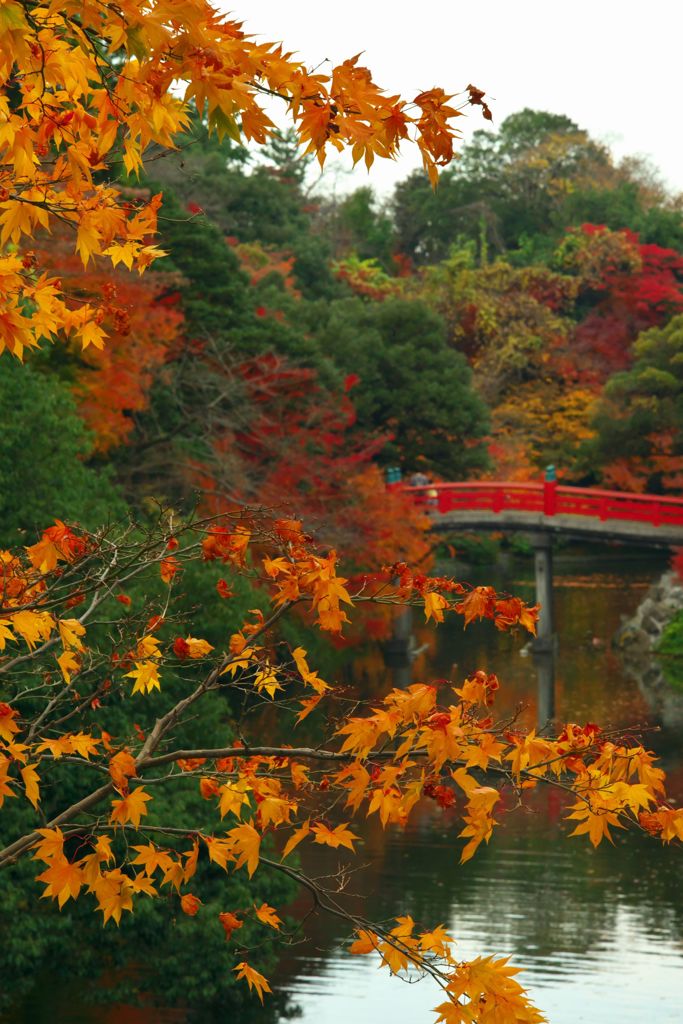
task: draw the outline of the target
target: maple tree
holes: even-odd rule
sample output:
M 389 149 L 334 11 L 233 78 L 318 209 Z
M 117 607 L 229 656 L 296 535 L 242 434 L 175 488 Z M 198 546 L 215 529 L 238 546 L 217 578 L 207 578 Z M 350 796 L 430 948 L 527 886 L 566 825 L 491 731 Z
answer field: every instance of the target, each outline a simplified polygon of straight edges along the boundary
M 313 370 L 295 367 L 273 354 L 236 362 L 228 360 L 222 364 L 224 387 L 238 382 L 240 416 L 225 413 L 225 401 L 217 412 L 214 387 L 221 364 L 215 352 L 207 352 L 213 371 L 205 399 L 197 405 L 214 413 L 202 419 L 201 433 L 211 441 L 207 450 L 187 467 L 188 481 L 202 489 L 202 507 L 215 513 L 239 504 L 260 505 L 296 510 L 310 528 L 329 545 L 352 551 L 355 571 L 373 568 L 394 556 L 420 563 L 429 556 L 428 520 L 414 504 L 399 494 L 386 490 L 380 470 L 372 460 L 386 443 L 386 436 L 356 431 L 356 412 L 353 400 L 354 380 L 347 380 L 346 390 L 338 394 L 322 387 Z
M 302 842 L 323 845 L 339 857 L 357 854 L 353 817 L 377 814 L 383 826 L 404 823 L 420 798 L 432 799 L 460 816 L 463 862 L 494 834 L 502 788 L 511 787 L 520 802 L 537 785 L 558 786 L 575 797 L 567 821 L 596 847 L 615 828 L 638 829 L 666 843 L 683 839 L 683 812 L 666 802 L 663 771 L 638 741 L 602 733 L 597 725 L 568 724 L 554 737 L 524 731 L 513 721 L 494 718 L 498 678 L 479 670 L 441 696 L 433 685 L 415 684 L 348 712 L 345 689 L 321 678 L 302 647 L 288 645 L 278 627 L 296 606 L 326 634 L 341 634 L 353 609 L 367 604 L 408 603 L 421 607 L 427 621 L 460 614 L 466 626 L 488 617 L 501 629 L 534 629 L 538 610 L 485 586 L 469 587 L 449 578 L 425 576 L 400 562 L 354 581 L 340 574 L 337 554 L 318 550 L 298 522 L 244 509 L 203 522 L 181 522 L 164 515 L 155 529 L 140 537 L 133 529 L 86 534 L 58 521 L 22 553 L 3 552 L 1 641 L 4 703 L 0 704 L 0 796 L 4 810 L 19 801 L 0 867 L 29 856 L 38 862 L 36 879 L 61 908 L 74 900 L 88 898 L 106 923 L 118 923 L 141 900 L 171 894 L 185 916 L 200 917 L 204 903 L 198 866 L 214 872 L 281 872 L 314 893 L 317 908 L 344 915 L 356 937 L 348 949 L 352 955 L 375 955 L 395 974 L 413 967 L 437 980 L 444 992 L 439 1021 L 542 1021 L 505 960 L 492 957 L 462 962 L 453 956 L 450 937 L 440 925 L 399 916 L 395 926 L 380 926 L 345 910 L 336 886 L 306 877 L 291 854 Z M 263 609 L 251 611 L 220 649 L 193 633 L 200 623 L 182 614 L 181 580 L 196 562 L 207 570 L 201 617 L 226 601 L 237 578 L 248 577 L 264 596 Z M 215 919 L 235 957 L 234 971 L 261 999 L 270 985 L 240 942 L 240 926 L 248 919 L 277 932 L 285 928 L 276 907 L 262 901 L 248 907 L 226 906 Z M 155 815 L 158 782 L 202 798 L 193 825 L 178 827 Z M 314 722 L 312 743 L 276 742 L 264 746 L 260 714 L 276 706 L 280 722 Z M 218 700 L 234 710 L 227 733 L 198 735 L 194 723 L 202 706 Z M 135 726 L 116 729 L 117 707 L 132 701 L 137 706 Z M 216 589 L 206 563 L 219 563 L 227 579 Z M 145 598 L 137 608 L 125 591 L 135 586 Z
M 350 149 L 354 160 L 370 167 L 376 156 L 391 158 L 412 132 L 428 172 L 435 181 L 440 167 L 452 160 L 457 132 L 453 121 L 462 113 L 440 87 L 418 94 L 411 103 L 378 87 L 357 56 L 325 72 L 311 71 L 278 44 L 256 42 L 234 21 L 203 0 L 157 0 L 120 7 L 70 0 L 64 4 L 7 0 L 0 8 L 0 80 L 2 84 L 2 113 L 0 195 L 0 244 L 17 244 L 60 221 L 75 231 L 75 249 L 86 267 L 95 256 L 142 271 L 163 253 L 153 242 L 162 196 L 128 197 L 110 179 L 112 168 L 121 165 L 128 176 L 140 173 L 149 150 L 174 149 L 196 111 L 218 135 L 265 144 L 275 127 L 263 108 L 266 96 L 282 96 L 300 143 L 323 164 L 328 149 Z M 24 350 L 65 332 L 86 348 L 103 346 L 106 334 L 95 303 L 71 304 L 56 280 L 14 252 L 2 256 L 0 343 L 21 359 Z M 482 92 L 470 86 L 466 99 L 488 111 Z

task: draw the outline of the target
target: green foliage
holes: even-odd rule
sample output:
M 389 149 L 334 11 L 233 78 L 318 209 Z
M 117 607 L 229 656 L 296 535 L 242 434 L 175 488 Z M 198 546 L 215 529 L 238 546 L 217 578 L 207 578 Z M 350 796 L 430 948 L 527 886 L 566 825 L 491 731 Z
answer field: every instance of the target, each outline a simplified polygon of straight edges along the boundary
M 327 216 L 326 230 L 330 232 L 335 256 L 343 257 L 349 254 L 354 254 L 361 259 L 375 259 L 387 270 L 393 269 L 394 229 L 392 219 L 388 210 L 379 203 L 372 188 L 365 186 L 355 190 L 340 200 L 323 209 Z
M 526 109 L 505 119 L 498 132 L 478 131 L 463 149 L 460 162 L 443 174 L 437 191 L 430 194 L 425 176 L 416 173 L 396 189 L 394 204 L 399 248 L 421 264 L 444 258 L 458 234 L 480 242 L 482 233 L 494 253 L 515 248 L 524 235 L 546 234 L 567 193 L 567 182 L 584 173 L 586 168 L 607 161 L 606 153 L 569 119 L 564 116 Z
M 386 464 L 400 460 L 406 472 L 423 468 L 435 471 L 447 478 L 457 479 L 485 466 L 488 461 L 484 447 L 479 441 L 488 431 L 487 409 L 471 387 L 471 373 L 463 356 L 447 344 L 444 324 L 440 317 L 422 302 L 393 299 L 380 303 L 365 303 L 357 298 L 334 303 L 329 307 L 326 322 L 317 332 L 321 348 L 334 353 L 335 361 L 346 373 L 358 375 L 359 381 L 352 394 L 361 431 L 393 432 L 393 439 L 383 448 L 382 459 Z
M 500 252 L 504 247 L 495 216 L 473 183 L 451 170 L 447 170 L 442 174 L 437 190 L 433 189 L 426 175 L 421 171 L 415 171 L 396 186 L 392 201 L 392 209 L 396 233 L 396 248 L 418 266 L 435 263 L 447 256 L 452 245 L 459 236 L 477 240 L 481 235 L 481 225 L 485 224 L 487 237 L 494 251 Z
M 0 407 L 3 425 L 0 434 L 0 544 L 5 545 L 33 542 L 36 533 L 48 526 L 56 517 L 92 528 L 125 514 L 125 506 L 108 472 L 96 469 L 86 463 L 92 449 L 91 438 L 77 414 L 75 403 L 67 386 L 52 376 L 48 377 L 5 356 L 0 373 Z
M 683 221 L 680 204 L 672 201 L 654 173 L 641 160 L 633 159 L 615 164 L 607 148 L 591 139 L 585 130 L 563 115 L 525 109 L 503 120 L 498 132 L 477 131 L 463 148 L 459 162 L 443 174 L 435 192 L 422 172 L 415 172 L 396 187 L 392 204 L 396 231 L 396 248 L 419 265 L 442 261 L 459 235 L 478 245 L 481 257 L 486 248 L 494 253 L 513 252 L 516 265 L 546 262 L 567 227 L 586 222 L 604 224 L 615 230 L 627 227 L 639 233 L 643 242 L 679 249 L 683 246 Z
M 592 450 L 600 464 L 610 463 L 618 452 L 619 458 L 644 460 L 644 471 L 651 467 L 647 488 L 659 489 L 667 472 L 667 464 L 657 461 L 658 457 L 675 458 L 683 455 L 683 316 L 676 316 L 664 327 L 650 329 L 639 336 L 634 345 L 634 363 L 631 369 L 614 375 L 608 382 L 595 416 L 597 438 Z
M 681 611 L 667 624 L 658 642 L 656 649 L 657 653 L 662 656 L 661 661 L 661 666 L 668 683 L 683 690 L 683 611 Z
M 290 251 L 295 256 L 295 275 L 298 284 L 310 298 L 341 292 L 329 269 L 330 248 L 326 238 L 313 230 L 312 216 L 316 211 L 317 205 L 308 201 L 303 190 L 303 182 L 309 160 L 302 158 L 291 136 L 282 135 L 275 138 L 262 154 L 265 161 L 249 168 L 226 159 L 220 143 L 210 138 L 203 147 L 165 160 L 155 168 L 155 174 L 165 193 L 165 213 L 167 191 L 182 196 L 186 209 L 179 214 L 183 220 L 195 211 L 192 226 L 193 236 L 201 254 L 202 227 L 198 239 L 195 229 L 200 220 L 210 222 L 218 239 L 233 237 L 242 242 L 259 241 L 265 245 Z M 173 226 L 167 219 L 163 234 L 173 235 Z M 215 246 L 214 239 L 209 245 L 212 250 Z M 205 278 L 201 288 L 210 282 Z M 179 255 L 173 248 L 174 259 Z
M 222 1024 L 227 1018 L 264 1023 L 277 1019 L 278 1004 L 256 1008 L 246 989 L 231 971 L 234 947 L 258 949 L 258 965 L 264 970 L 273 969 L 280 937 L 245 915 L 245 925 L 228 945 L 217 919 L 221 911 L 247 912 L 262 902 L 281 906 L 294 897 L 295 885 L 278 873 L 262 874 L 250 882 L 244 873 L 219 877 L 200 859 L 194 885 L 202 894 L 202 904 L 195 918 L 189 918 L 181 911 L 179 898 L 169 886 L 167 900 L 140 899 L 133 914 L 123 914 L 119 928 L 102 926 L 102 917 L 82 900 L 72 904 L 62 914 L 54 903 L 36 902 L 39 887 L 35 881 L 36 865 L 29 858 L 12 868 L 5 883 L 0 914 L 0 931 L 13 939 L 3 949 L 3 984 L 0 993 L 0 1013 L 12 1020 L 43 1024 L 60 1018 L 55 1009 L 63 1000 L 79 1007 L 81 1014 L 100 1003 L 186 1008 L 188 1024 Z M 175 792 L 172 800 L 155 791 L 159 819 L 195 826 L 202 809 L 195 778 L 193 795 Z M 47 987 L 52 997 L 43 1008 L 42 990 Z
M 164 208 L 168 216 L 162 230 L 162 243 L 172 254 L 162 269 L 177 269 L 182 275 L 181 298 L 190 337 L 208 341 L 222 352 L 230 351 L 241 356 L 273 351 L 310 364 L 317 360 L 317 350 L 298 328 L 272 316 L 262 317 L 258 315 L 260 307 L 277 286 L 270 279 L 257 288 L 253 287 L 233 248 L 226 240 L 219 225 L 202 214 L 193 216 L 183 209 L 177 197 L 167 191 L 164 200 Z M 274 309 L 287 305 L 287 299 L 280 289 L 277 294 Z
M 474 533 L 449 535 L 447 542 L 439 546 L 437 556 L 440 562 L 446 558 L 453 558 L 471 565 L 490 565 L 495 563 L 500 556 L 501 546 L 500 541 L 487 534 Z

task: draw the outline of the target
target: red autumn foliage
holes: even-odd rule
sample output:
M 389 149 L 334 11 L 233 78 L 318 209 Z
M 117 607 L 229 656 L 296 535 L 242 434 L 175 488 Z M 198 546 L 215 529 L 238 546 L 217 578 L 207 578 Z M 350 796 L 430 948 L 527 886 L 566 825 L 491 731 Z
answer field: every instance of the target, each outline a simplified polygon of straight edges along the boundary
M 579 305 L 587 302 L 591 307 L 577 326 L 573 340 L 573 362 L 579 377 L 585 383 L 602 384 L 611 373 L 629 367 L 631 360 L 631 345 L 640 332 L 650 327 L 661 325 L 677 313 L 683 311 L 683 256 L 673 250 L 650 244 L 641 244 L 637 234 L 627 229 L 615 233 L 602 225 L 584 224 L 568 233 L 569 258 L 580 279 Z
M 355 428 L 355 411 L 348 393 L 330 393 L 319 384 L 314 370 L 292 367 L 279 357 L 271 354 L 242 362 L 236 369 L 245 385 L 247 403 L 253 412 L 247 429 L 217 433 L 213 440 L 215 455 L 214 463 L 196 467 L 197 480 L 205 491 L 207 511 L 218 512 L 231 502 L 244 502 L 282 508 L 302 519 L 330 544 L 351 546 L 359 565 L 402 557 L 418 562 L 429 550 L 424 536 L 425 516 L 399 495 L 388 495 L 381 474 L 372 460 L 387 438 L 361 436 Z M 234 457 L 238 456 L 242 469 L 238 490 L 234 481 Z

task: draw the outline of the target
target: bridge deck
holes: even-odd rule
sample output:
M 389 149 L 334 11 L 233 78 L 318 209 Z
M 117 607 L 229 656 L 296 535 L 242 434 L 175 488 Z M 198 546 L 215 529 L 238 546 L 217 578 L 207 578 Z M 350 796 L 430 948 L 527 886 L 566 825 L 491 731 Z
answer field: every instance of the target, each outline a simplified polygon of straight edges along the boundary
M 667 547 L 683 545 L 683 499 L 585 488 L 559 486 L 554 480 L 542 483 L 484 481 L 480 482 L 469 481 L 464 483 L 436 483 L 425 486 L 400 488 L 431 516 L 436 530 L 526 531 L 536 533 L 563 534 L 580 538 Z

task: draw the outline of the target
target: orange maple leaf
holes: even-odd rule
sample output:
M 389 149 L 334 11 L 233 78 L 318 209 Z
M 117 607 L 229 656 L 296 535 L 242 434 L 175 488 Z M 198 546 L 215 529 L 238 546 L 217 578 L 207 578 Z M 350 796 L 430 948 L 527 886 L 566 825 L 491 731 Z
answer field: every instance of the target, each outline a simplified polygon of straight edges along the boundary
M 245 962 L 240 962 L 233 970 L 237 972 L 237 978 L 241 980 L 246 980 L 250 990 L 255 989 L 260 1000 L 263 1004 L 263 992 L 270 992 L 272 991 L 266 978 L 261 974 L 251 967 Z
M 135 760 L 128 751 L 122 750 L 109 760 L 109 772 L 115 787 L 119 792 L 123 793 L 128 790 L 128 782 L 129 778 L 137 776 L 137 766 Z
M 60 909 L 71 898 L 77 898 L 84 880 L 82 869 L 76 864 L 69 862 L 63 854 L 57 852 L 51 859 L 50 866 L 41 874 L 37 876 L 37 880 L 45 882 L 47 886 L 43 894 L 45 897 L 50 896 L 56 898 Z
M 166 583 L 170 585 L 180 568 L 178 561 L 173 555 L 161 559 L 160 564 L 160 571 L 161 579 Z
M 186 915 L 191 916 L 195 916 L 197 913 L 202 902 L 199 898 L 188 892 L 181 897 L 181 908 Z
M 24 784 L 26 796 L 36 810 L 40 799 L 39 783 L 40 781 L 38 774 L 33 766 L 27 765 L 19 770 Z
M 224 929 L 225 933 L 226 941 L 229 941 L 234 931 L 242 927 L 244 922 L 237 917 L 231 912 L 223 912 L 218 915 L 220 922 Z
M 278 917 L 277 912 L 274 908 L 263 902 L 259 908 L 254 905 L 254 910 L 257 917 L 260 921 L 278 931 L 282 923 L 281 919 Z
M 141 817 L 148 813 L 146 803 L 152 798 L 139 786 L 122 799 L 113 801 L 110 821 L 116 823 L 123 824 L 130 822 L 137 827 L 140 823 Z
M 323 823 L 317 823 L 310 827 L 315 836 L 315 842 L 319 844 L 327 845 L 333 848 L 337 848 L 341 846 L 345 847 L 354 852 L 353 841 L 359 838 L 347 828 L 347 822 L 339 825 L 333 829 L 331 829 Z
M 246 864 L 250 878 L 258 866 L 261 837 L 249 822 L 230 829 L 227 834 L 232 843 L 237 854 L 236 867 L 237 869 Z

